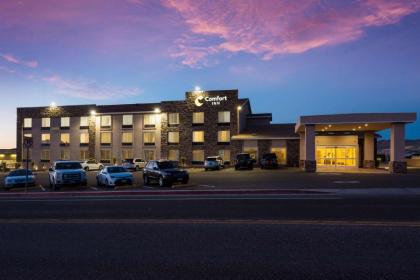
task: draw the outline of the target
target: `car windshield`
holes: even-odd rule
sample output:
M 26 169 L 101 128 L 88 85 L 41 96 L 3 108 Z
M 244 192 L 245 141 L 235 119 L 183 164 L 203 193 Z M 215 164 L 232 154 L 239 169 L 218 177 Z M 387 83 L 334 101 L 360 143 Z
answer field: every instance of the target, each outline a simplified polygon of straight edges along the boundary
M 60 163 L 56 163 L 55 168 L 56 170 L 73 169 L 82 169 L 82 167 L 80 163 L 78 162 L 58 162 Z
M 176 168 L 178 167 L 176 163 L 177 162 L 171 161 L 162 161 L 157 163 L 159 168 L 162 169 L 167 169 Z
M 248 154 L 239 154 L 237 157 L 238 160 L 243 160 L 250 159 L 250 155 Z
M 26 171 L 28 170 L 24 169 L 20 169 L 18 170 L 17 170 L 10 172 L 9 176 L 8 174 L 9 177 L 22 176 L 26 176 Z M 28 175 L 32 175 L 32 171 L 29 170 L 28 173 Z
M 209 157 L 205 159 L 208 161 L 216 161 L 216 158 L 214 157 Z
M 127 172 L 127 170 L 125 168 L 121 167 L 108 167 L 107 169 L 109 174 L 110 173 L 120 173 Z
M 276 155 L 274 154 L 266 154 L 262 156 L 264 157 L 262 158 L 267 159 L 276 159 Z

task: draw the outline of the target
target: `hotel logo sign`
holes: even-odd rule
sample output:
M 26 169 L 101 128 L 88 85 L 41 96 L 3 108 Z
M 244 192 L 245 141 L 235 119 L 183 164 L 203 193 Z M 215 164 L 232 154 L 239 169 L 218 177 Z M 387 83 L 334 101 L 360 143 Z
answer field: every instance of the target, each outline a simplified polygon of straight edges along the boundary
M 201 107 L 204 103 L 209 103 L 209 104 L 214 106 L 221 105 L 222 102 L 226 102 L 227 100 L 227 96 L 217 96 L 211 97 L 209 96 L 199 95 L 195 98 L 194 102 L 197 107 Z

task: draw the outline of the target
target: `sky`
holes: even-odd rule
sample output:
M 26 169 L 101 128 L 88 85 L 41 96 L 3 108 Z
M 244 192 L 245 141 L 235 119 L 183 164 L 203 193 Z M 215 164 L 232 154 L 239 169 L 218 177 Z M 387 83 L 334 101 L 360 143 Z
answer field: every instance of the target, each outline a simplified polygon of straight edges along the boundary
M 59 105 L 82 104 L 110 104 L 156 102 L 164 100 L 183 100 L 185 92 L 199 85 L 203 90 L 220 89 L 239 89 L 240 96 L 250 98 L 254 113 L 273 112 L 273 122 L 295 122 L 299 115 L 368 112 L 416 112 L 420 115 L 420 0 L 152 0 L 0 0 L 0 148 L 11 148 L 16 146 L 16 107 L 47 106 L 53 101 Z M 420 121 L 407 127 L 406 136 L 411 139 L 420 138 Z

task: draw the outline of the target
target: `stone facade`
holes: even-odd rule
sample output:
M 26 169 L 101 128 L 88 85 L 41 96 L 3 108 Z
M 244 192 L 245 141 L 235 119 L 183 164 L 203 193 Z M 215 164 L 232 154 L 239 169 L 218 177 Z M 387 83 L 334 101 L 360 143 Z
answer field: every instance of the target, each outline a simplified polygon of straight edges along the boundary
M 287 161 L 287 166 L 292 167 L 298 167 L 299 165 L 299 150 L 300 146 L 299 143 L 299 139 L 289 139 L 291 140 L 287 140 L 287 151 L 286 149 L 287 155 L 286 157 Z
M 389 164 L 389 169 L 390 173 L 407 173 L 407 162 L 395 161 L 391 161 Z

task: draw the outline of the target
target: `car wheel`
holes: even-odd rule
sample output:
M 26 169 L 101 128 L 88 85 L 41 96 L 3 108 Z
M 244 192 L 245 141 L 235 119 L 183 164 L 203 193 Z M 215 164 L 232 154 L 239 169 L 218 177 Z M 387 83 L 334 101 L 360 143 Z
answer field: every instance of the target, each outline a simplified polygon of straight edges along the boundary
M 140 167 L 138 166 L 136 166 L 135 169 L 136 171 L 140 171 Z
M 164 187 L 167 186 L 167 185 L 164 180 L 162 176 L 160 176 L 158 180 L 158 181 L 160 187 Z
M 89 167 L 87 167 L 89 166 L 85 167 L 85 171 L 89 171 Z
M 104 168 L 103 165 L 100 165 L 99 168 L 99 170 L 102 170 Z
M 97 186 L 100 187 L 101 185 L 99 178 L 96 179 L 97 183 Z
M 105 182 L 106 187 L 110 187 L 109 182 L 109 181 L 107 178 Z
M 149 180 L 147 176 L 145 174 L 143 177 L 144 186 L 150 185 L 149 184 Z

